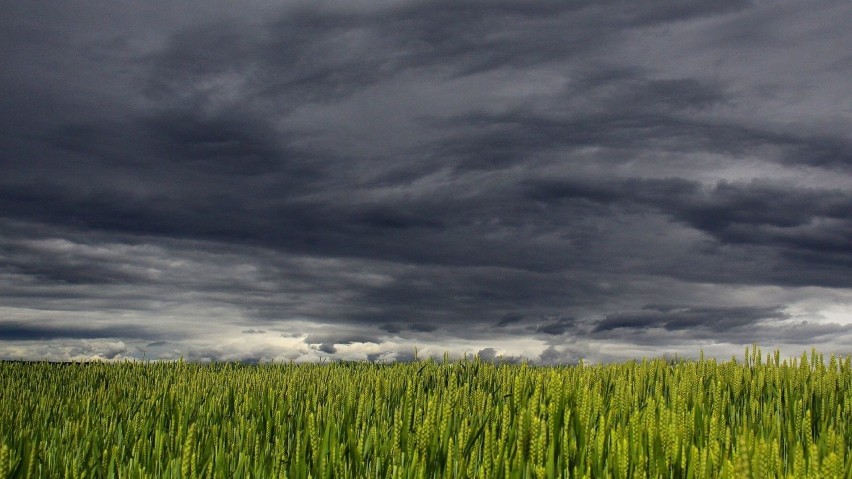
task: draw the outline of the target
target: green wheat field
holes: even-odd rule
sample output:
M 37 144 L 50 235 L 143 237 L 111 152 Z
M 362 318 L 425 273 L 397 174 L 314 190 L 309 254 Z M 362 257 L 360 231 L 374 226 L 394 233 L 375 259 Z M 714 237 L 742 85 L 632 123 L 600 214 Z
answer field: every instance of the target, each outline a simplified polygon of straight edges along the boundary
M 89 478 L 193 477 L 388 478 L 466 477 L 525 478 L 580 477 L 601 478 L 852 478 L 852 359 L 815 353 L 783 361 L 777 351 L 765 356 L 754 346 L 742 358 L 721 362 L 702 358 L 696 361 L 641 360 L 617 364 L 540 367 L 524 364 L 493 364 L 477 360 L 394 363 L 269 364 L 265 365 L 168 363 L 0 363 L 0 477 Z

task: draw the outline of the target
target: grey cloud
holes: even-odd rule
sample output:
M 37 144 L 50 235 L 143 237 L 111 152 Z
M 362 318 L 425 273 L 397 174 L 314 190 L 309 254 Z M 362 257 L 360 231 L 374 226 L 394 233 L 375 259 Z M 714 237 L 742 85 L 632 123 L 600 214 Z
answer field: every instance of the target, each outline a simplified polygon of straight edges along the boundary
M 437 330 L 437 326 L 431 324 L 419 323 L 412 324 L 410 329 L 415 332 L 432 332 Z
M 334 344 L 326 343 L 321 343 L 317 348 L 318 350 L 329 354 L 333 354 L 337 352 L 337 350 Z
M 546 204 L 569 204 L 583 202 L 605 206 L 617 206 L 627 211 L 652 209 L 709 235 L 723 245 L 757 245 L 772 248 L 790 265 L 791 277 L 777 276 L 775 281 L 795 282 L 794 265 L 807 270 L 807 265 L 822 255 L 827 263 L 840 264 L 848 263 L 852 236 L 847 211 L 852 211 L 852 196 L 840 190 L 801 188 L 762 182 L 740 184 L 721 182 L 709 187 L 682 179 L 672 178 L 647 180 L 537 180 L 525 183 L 525 195 L 532 200 Z M 841 285 L 847 284 L 825 269 L 825 275 L 815 281 Z M 801 280 L 806 284 L 815 279 L 809 275 L 802 275 Z M 761 281 L 774 281 L 764 276 Z
M 484 331 L 493 331 L 493 317 L 508 317 L 500 328 L 507 330 L 521 322 L 506 311 L 525 305 L 527 314 L 537 317 L 553 316 L 553 309 L 566 310 L 594 302 L 608 293 L 596 286 L 594 280 L 568 276 L 564 274 L 529 272 L 498 268 L 434 267 L 407 268 L 400 273 L 396 273 L 392 282 L 365 288 L 353 300 L 353 311 L 347 315 L 352 321 L 383 324 L 381 329 L 390 333 L 405 336 L 426 332 L 445 334 L 474 334 L 465 325 L 481 325 Z M 563 320 L 542 331 L 563 327 L 567 323 Z M 383 305 L 379 312 L 375 311 L 377 305 Z
M 142 327 L 136 326 L 108 325 L 110 326 L 80 325 L 34 324 L 29 322 L 13 321 L 1 321 L 0 326 L 0 341 L 41 340 L 66 339 L 92 339 L 115 338 L 150 339 L 159 337 L 159 332 Z
M 390 356 L 394 361 L 403 362 L 413 362 L 419 359 L 414 353 L 404 352 L 397 352 Z
M 701 329 L 705 328 L 717 332 L 727 332 L 733 329 L 747 327 L 766 321 L 775 321 L 789 318 L 788 314 L 783 312 L 780 307 L 703 307 L 661 306 L 649 305 L 639 311 L 634 312 L 620 313 L 609 315 L 595 325 L 593 332 L 603 332 L 621 328 L 634 329 L 663 328 L 670 331 L 679 330 Z
M 178 111 L 164 111 L 155 117 L 143 119 L 143 124 L 150 135 L 150 143 L 154 149 L 153 154 L 168 159 L 174 167 L 205 175 L 223 175 L 231 178 L 276 173 L 286 164 L 288 153 L 285 148 L 274 143 L 274 134 L 263 122 L 240 122 L 239 112 L 228 112 L 212 118 L 204 118 L 196 112 Z
M 392 12 L 386 23 L 396 32 L 402 43 L 412 49 L 411 54 L 418 64 L 449 61 L 461 66 L 461 72 L 468 74 L 505 65 L 522 66 L 564 58 L 571 54 L 603 47 L 622 28 L 663 23 L 731 11 L 745 7 L 747 3 L 742 1 L 722 2 L 710 9 L 697 3 L 661 6 L 651 9 L 637 4 L 628 6 L 617 2 L 542 2 L 536 5 L 520 6 L 513 2 L 497 2 L 486 9 L 474 2 L 438 2 L 418 3 Z M 537 35 L 530 35 L 529 28 L 536 24 L 539 29 Z M 501 32 L 501 35 L 481 35 L 486 31 Z
M 396 229 L 423 228 L 440 228 L 442 225 L 440 221 L 426 216 L 420 217 L 395 210 L 389 207 L 384 206 L 371 208 L 366 211 L 356 214 L 356 221 L 363 224 L 369 228 L 373 228 L 381 230 Z
M 402 329 L 399 325 L 391 323 L 387 323 L 380 326 L 382 330 L 392 334 L 396 334 L 402 331 Z
M 658 348 L 665 348 L 673 344 L 691 344 L 693 349 L 700 344 L 722 344 L 743 345 L 754 344 L 781 345 L 826 345 L 847 344 L 852 336 L 852 327 L 846 324 L 828 323 L 810 323 L 806 321 L 787 321 L 770 319 L 762 321 L 745 322 L 736 325 L 730 324 L 724 328 L 718 326 L 714 328 L 690 323 L 681 328 L 676 325 L 668 326 L 664 320 L 658 323 L 648 323 L 647 318 L 634 316 L 630 319 L 626 313 L 624 317 L 608 318 L 609 323 L 602 326 L 610 329 L 596 332 L 591 336 L 606 341 L 616 341 L 620 343 Z
M 542 324 L 536 328 L 536 332 L 552 335 L 560 335 L 565 333 L 571 329 L 575 321 L 573 317 L 564 317 L 566 318 L 561 318 Z
M 524 319 L 524 315 L 519 313 L 506 313 L 495 325 L 495 327 L 501 327 L 499 328 L 505 327 L 511 324 L 516 323 Z
M 590 349 L 586 347 L 575 345 L 558 346 L 552 345 L 546 348 L 539 356 L 536 360 L 538 363 L 546 365 L 562 365 L 566 364 L 571 365 L 577 364 L 589 355 Z
M 479 350 L 476 355 L 483 361 L 495 363 L 502 363 L 515 364 L 520 362 L 524 359 L 518 356 L 509 356 L 498 354 L 497 350 L 493 348 L 484 348 Z
M 303 341 L 308 344 L 346 345 L 354 343 L 374 343 L 378 344 L 383 342 L 382 339 L 377 337 L 364 335 L 339 333 L 326 333 L 322 334 L 312 334 L 307 336 Z
M 483 360 L 491 362 L 497 358 L 497 351 L 493 348 L 484 348 L 477 352 L 477 356 Z
M 827 323 L 810 323 L 807 321 L 803 321 L 787 325 L 784 327 L 764 332 L 763 340 L 767 341 L 806 345 L 819 344 L 824 344 L 844 337 L 848 337 L 852 332 L 852 325 L 847 324 Z
M 455 166 L 463 170 L 506 168 L 519 163 L 527 162 L 536 154 L 553 149 L 577 149 L 595 146 L 611 149 L 638 149 L 643 148 L 673 150 L 702 148 L 711 151 L 730 148 L 730 142 L 713 142 L 719 136 L 719 128 L 711 124 L 696 123 L 680 116 L 687 111 L 699 111 L 728 101 L 723 88 L 716 84 L 687 78 L 660 80 L 649 78 L 641 70 L 601 67 L 583 72 L 569 81 L 553 100 L 562 110 L 555 114 L 520 108 L 498 113 L 475 112 L 435 123 L 463 133 L 446 140 L 436 150 L 436 157 L 455 159 Z M 744 136 L 738 143 L 744 143 L 751 137 L 732 128 L 732 135 Z
M 367 355 L 367 361 L 371 362 L 375 362 L 381 358 L 383 354 L 384 353 L 371 353 Z

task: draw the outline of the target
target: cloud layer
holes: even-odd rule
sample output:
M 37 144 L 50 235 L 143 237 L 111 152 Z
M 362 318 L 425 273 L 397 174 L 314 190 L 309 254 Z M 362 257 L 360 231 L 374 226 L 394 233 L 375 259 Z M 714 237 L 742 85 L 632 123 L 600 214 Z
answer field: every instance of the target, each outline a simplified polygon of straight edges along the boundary
M 539 2 L 452 2 L 431 0 L 234 5 L 230 2 L 60 5 L 36 2 L 7 5 L 1 24 L 0 103 L 0 356 L 7 358 L 189 358 L 205 360 L 407 359 L 446 352 L 554 363 L 705 351 L 726 356 L 752 341 L 798 353 L 804 344 L 842 352 L 852 346 L 852 102 L 848 94 L 852 9 L 847 2 Z

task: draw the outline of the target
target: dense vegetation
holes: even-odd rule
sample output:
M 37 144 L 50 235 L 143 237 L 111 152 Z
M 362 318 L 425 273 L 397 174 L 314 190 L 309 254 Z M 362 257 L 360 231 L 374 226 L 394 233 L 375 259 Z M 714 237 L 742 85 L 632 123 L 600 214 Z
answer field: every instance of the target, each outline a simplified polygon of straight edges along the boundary
M 741 362 L 706 360 L 678 362 L 655 360 L 607 365 L 560 367 L 539 367 L 467 361 L 450 362 L 426 361 L 403 364 L 342 363 L 303 365 L 267 365 L 160 363 L 80 364 L 0 363 L 0 477 L 338 477 L 737 477 L 852 477 L 852 365 L 849 358 L 824 358 L 819 354 L 781 361 L 778 353 L 765 358 L 753 347 Z

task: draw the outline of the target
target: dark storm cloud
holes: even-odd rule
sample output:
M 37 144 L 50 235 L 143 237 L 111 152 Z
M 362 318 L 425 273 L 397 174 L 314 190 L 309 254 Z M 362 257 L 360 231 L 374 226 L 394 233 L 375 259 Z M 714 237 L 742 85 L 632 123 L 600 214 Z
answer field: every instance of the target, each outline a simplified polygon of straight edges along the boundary
M 13 321 L 0 321 L 0 341 L 41 340 L 68 339 L 122 338 L 143 339 L 151 339 L 161 336 L 157 332 L 143 327 L 114 325 L 105 326 L 83 325 L 71 325 L 35 324 Z
M 654 207 L 697 228 L 722 235 L 725 229 L 735 224 L 787 228 L 806 225 L 816 218 L 845 220 L 852 205 L 852 195 L 845 191 L 807 188 L 799 188 L 762 182 L 741 183 L 737 184 L 723 182 L 707 187 L 699 183 L 676 178 L 647 180 L 641 179 L 615 180 L 541 180 L 528 183 L 527 196 L 531 199 L 548 203 L 577 200 L 582 200 L 605 204 L 644 205 Z
M 501 328 L 505 327 L 511 324 L 516 323 L 524 319 L 524 315 L 517 313 L 507 313 L 494 325 Z
M 274 135 L 263 123 L 240 122 L 238 114 L 221 114 L 214 118 L 199 118 L 200 115 L 187 115 L 181 111 L 176 112 L 164 112 L 156 117 L 144 119 L 154 148 L 153 155 L 169 160 L 177 168 L 182 168 L 207 175 L 222 175 L 230 177 L 251 176 L 277 173 L 286 163 L 289 152 L 274 143 L 272 139 Z
M 316 12 L 309 9 L 298 9 L 280 19 L 270 21 L 259 28 L 225 23 L 195 27 L 172 36 L 165 50 L 150 55 L 149 60 L 152 67 L 143 92 L 155 99 L 202 101 L 211 92 L 191 87 L 218 75 L 248 70 L 253 72 L 248 85 L 254 95 L 264 98 L 325 101 L 344 96 L 377 82 L 397 68 L 386 55 L 389 51 L 381 41 L 375 19 L 359 15 L 342 15 Z
M 757 323 L 769 320 L 787 319 L 789 315 L 785 313 L 778 307 L 765 308 L 745 307 L 693 307 L 648 305 L 640 311 L 625 313 L 618 313 L 610 315 L 595 325 L 594 332 L 602 332 L 622 328 L 636 329 L 661 328 L 672 331 L 677 330 L 687 330 L 697 328 L 705 328 L 718 332 L 726 332 L 731 329 L 751 326 Z
M 452 334 L 471 338 L 481 335 L 490 335 L 499 328 L 505 331 L 524 328 L 523 316 L 511 311 L 522 307 L 536 325 L 531 328 L 547 335 L 562 334 L 571 323 L 571 318 L 559 317 L 558 312 L 589 305 L 601 300 L 607 293 L 591 279 L 572 278 L 560 273 L 525 272 L 508 269 L 432 266 L 426 266 L 394 274 L 394 280 L 386 284 L 364 287 L 350 303 L 352 309 L 347 318 L 360 323 L 379 324 L 384 332 L 405 337 L 425 337 L 421 333 L 431 333 L 427 336 Z M 494 318 L 503 318 L 496 327 L 492 325 Z
M 764 337 L 768 341 L 805 345 L 812 344 L 827 343 L 845 335 L 852 333 L 852 327 L 848 324 L 826 323 L 817 324 L 804 321 L 799 323 L 790 325 L 784 328 L 776 328 L 768 334 L 761 334 L 760 337 Z
M 716 107 L 724 107 L 729 99 L 718 85 L 690 79 L 658 80 L 644 78 L 641 72 L 603 71 L 568 85 L 563 97 L 557 97 L 566 107 L 565 116 L 548 115 L 522 109 L 494 114 L 477 113 L 445 120 L 444 126 L 456 128 L 466 133 L 447 141 L 436 150 L 437 155 L 454 159 L 457 169 L 503 168 L 528 160 L 540 152 L 555 149 L 568 151 L 591 147 L 604 148 L 612 151 L 614 160 L 620 161 L 643 150 L 675 153 L 700 152 L 746 156 L 772 148 L 780 152 L 771 159 L 785 164 L 839 169 L 848 172 L 852 162 L 852 143 L 847 139 L 816 134 L 810 135 L 774 132 L 750 127 L 691 119 L 683 115 Z M 594 108 L 575 111 L 571 108 L 579 98 L 596 100 Z
M 851 64 L 835 46 L 848 43 L 852 9 L 836 1 L 804 6 L 743 2 L 457 2 L 437 0 L 386 3 L 135 5 L 113 4 L 66 6 L 35 2 L 8 5 L 0 29 L 0 90 L 0 183 L 0 297 L 10 320 L 0 336 L 21 340 L 109 338 L 149 340 L 148 324 L 171 342 L 157 345 L 200 359 L 318 358 L 311 354 L 341 355 L 365 343 L 486 341 L 472 349 L 492 361 L 505 337 L 541 342 L 540 362 L 573 362 L 593 351 L 571 341 L 586 338 L 662 345 L 702 340 L 739 341 L 733 331 L 790 344 L 847 333 L 841 324 L 820 323 L 822 311 L 843 309 L 852 280 L 852 146 L 846 93 Z M 102 315 L 79 329 L 40 330 L 70 313 Z M 229 344 L 180 344 L 207 333 L 238 337 L 246 351 Z M 803 286 L 826 303 L 794 316 Z M 138 329 L 102 326 L 115 313 L 139 323 Z M 391 345 L 386 352 L 364 351 L 369 360 L 408 357 Z M 759 292 L 733 294 L 739 288 L 769 288 L 777 296 L 758 303 Z M 295 351 L 277 352 L 275 340 L 297 339 Z M 644 308 L 676 298 L 682 306 Z
M 461 169 L 497 169 L 528 161 L 537 153 L 558 148 L 568 150 L 594 146 L 615 150 L 650 148 L 661 148 L 665 150 L 705 149 L 709 151 L 728 150 L 732 144 L 716 144 L 720 129 L 717 125 L 699 123 L 677 116 L 682 113 L 699 111 L 726 102 L 726 96 L 719 84 L 693 79 L 650 79 L 639 69 L 597 67 L 585 71 L 579 70 L 554 100 L 566 107 L 557 115 L 521 108 L 499 113 L 478 112 L 444 120 L 442 125 L 462 133 L 448 140 L 435 151 L 435 156 L 454 162 L 454 166 Z M 740 142 L 736 147 L 746 149 L 750 133 L 736 130 L 728 133 Z
M 430 324 L 419 323 L 415 323 L 410 326 L 410 330 L 416 332 L 432 332 L 436 330 L 437 326 Z
M 846 286 L 850 284 L 845 276 L 834 276 L 834 268 L 824 268 L 829 263 L 844 268 L 852 259 L 852 225 L 848 212 L 852 210 L 852 195 L 843 190 L 803 188 L 757 181 L 746 183 L 721 182 L 710 186 L 682 179 L 583 180 L 533 180 L 524 186 L 528 198 L 546 205 L 563 205 L 578 202 L 617 207 L 626 210 L 652 209 L 690 227 L 705 233 L 722 245 L 746 245 L 763 247 L 780 255 L 782 263 L 789 264 L 791 276 L 775 273 L 754 279 L 758 281 Z M 817 270 L 803 273 L 792 266 L 799 266 L 807 271 L 811 265 Z M 811 275 L 819 270 L 823 272 L 818 280 Z
M 664 347 L 678 342 L 725 342 L 733 344 L 749 344 L 756 343 L 805 345 L 830 343 L 838 339 L 845 340 L 852 332 L 852 325 L 832 323 L 813 323 L 793 320 L 789 314 L 776 307 L 718 307 L 686 306 L 669 307 L 649 306 L 640 310 L 610 314 L 598 322 L 591 331 L 590 336 L 612 341 L 620 341 L 634 344 Z
M 699 2 L 678 5 L 673 2 L 650 9 L 639 4 L 625 5 L 619 2 L 539 2 L 535 5 L 522 5 L 516 2 L 492 2 L 486 7 L 475 2 L 460 2 L 439 1 L 417 3 L 397 10 L 381 20 L 406 48 L 416 65 L 435 63 L 452 64 L 465 74 L 496 68 L 503 65 L 526 66 L 541 62 L 549 62 L 585 50 L 599 48 L 621 28 L 656 24 L 727 12 L 745 7 L 748 2 L 740 1 L 720 2 L 709 8 Z M 530 34 L 533 27 L 539 29 L 535 36 Z M 499 32 L 499 35 L 483 35 L 487 32 Z
M 323 101 L 349 94 L 407 69 L 439 65 L 451 67 L 458 74 L 468 74 L 508 65 L 521 66 L 552 61 L 576 52 L 600 47 L 602 43 L 625 26 L 649 25 L 733 11 L 747 6 L 743 1 L 718 2 L 709 7 L 698 2 L 656 6 L 652 9 L 615 2 L 541 2 L 534 5 L 521 5 L 516 2 L 492 2 L 487 7 L 473 2 L 439 2 L 414 3 L 368 12 L 336 12 L 332 9 L 294 8 L 286 15 L 259 28 L 222 22 L 191 28 L 172 36 L 166 49 L 150 57 L 153 70 L 145 92 L 155 97 L 185 95 L 185 86 L 218 74 L 247 69 L 253 70 L 252 90 L 263 97 L 283 95 Z M 543 27 L 535 34 L 529 29 Z M 527 25 L 518 29 L 518 21 Z
M 575 322 L 574 318 L 569 317 L 567 318 L 559 318 L 541 325 L 536 330 L 536 332 L 552 335 L 561 335 L 570 330 Z
M 124 284 L 137 281 L 138 277 L 112 268 L 71 261 L 42 261 L 38 258 L 28 257 L 22 254 L 13 256 L 4 269 L 15 273 L 32 277 L 44 283 L 71 284 Z

